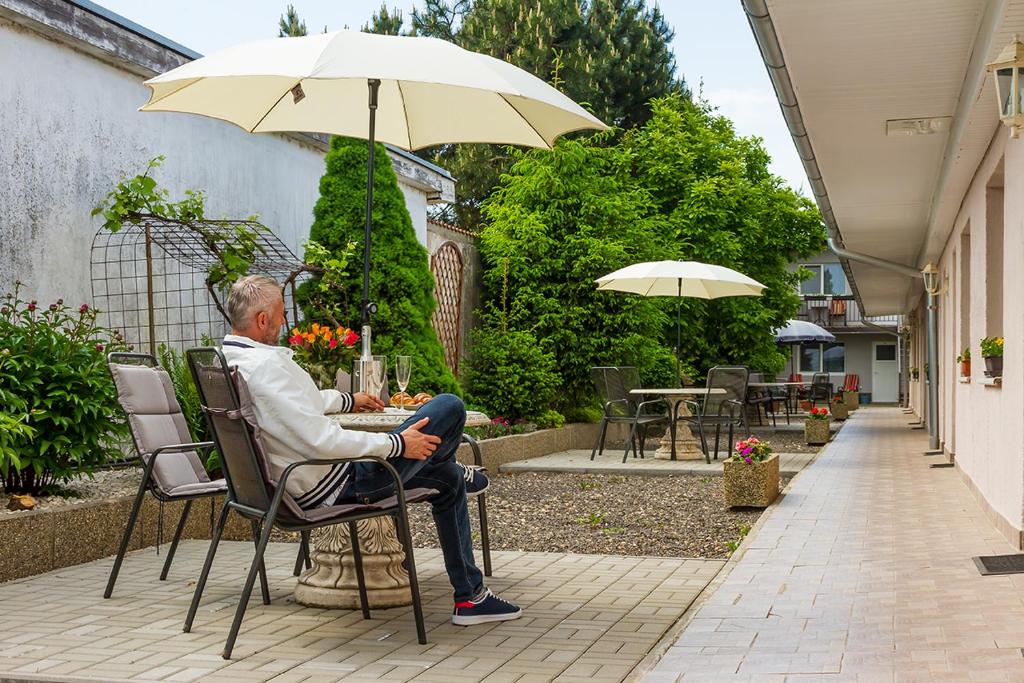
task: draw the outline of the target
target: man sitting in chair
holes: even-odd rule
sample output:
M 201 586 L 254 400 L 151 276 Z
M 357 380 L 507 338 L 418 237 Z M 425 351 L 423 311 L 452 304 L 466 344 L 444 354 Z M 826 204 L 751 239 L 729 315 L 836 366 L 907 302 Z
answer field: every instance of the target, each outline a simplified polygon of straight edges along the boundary
M 352 394 L 317 388 L 310 376 L 293 361 L 293 351 L 278 344 L 285 321 L 282 288 L 273 278 L 251 274 L 238 280 L 230 289 L 226 309 L 232 325 L 231 333 L 225 337 L 223 351 L 226 361 L 239 369 L 248 387 L 255 416 L 263 437 L 273 473 L 278 476 L 289 463 L 309 459 L 375 456 L 387 459 L 397 470 L 405 488 L 432 488 L 441 492 L 430 501 L 448 576 L 454 590 L 453 624 L 470 625 L 518 618 L 523 613 L 519 607 L 494 595 L 484 584 L 481 570 L 475 565 L 466 493 L 482 492 L 490 482 L 479 469 L 456 462 L 455 453 L 460 442 L 467 414 L 460 398 L 450 394 L 438 395 L 392 432 L 383 434 L 344 429 L 325 415 L 330 413 L 380 411 L 385 407 L 379 397 L 360 392 Z M 299 468 L 287 482 L 287 491 L 303 509 L 353 502 L 373 502 L 394 495 L 393 480 L 379 463 L 356 462 L 332 466 Z

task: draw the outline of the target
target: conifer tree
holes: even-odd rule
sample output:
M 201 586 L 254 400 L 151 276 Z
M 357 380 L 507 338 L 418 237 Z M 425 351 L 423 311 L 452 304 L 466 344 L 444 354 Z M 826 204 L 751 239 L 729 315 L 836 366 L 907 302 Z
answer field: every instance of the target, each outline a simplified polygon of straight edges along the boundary
M 289 4 L 286 13 L 280 17 L 279 24 L 279 37 L 297 37 L 307 35 L 307 30 L 305 22 L 301 21 L 293 5 Z
M 363 32 L 387 35 L 402 35 L 402 27 L 404 22 L 402 10 L 395 8 L 388 8 L 387 3 L 382 3 L 380 9 L 373 14 L 369 23 L 363 25 L 362 30 Z
M 395 355 L 409 355 L 414 358 L 410 386 L 415 391 L 458 392 L 458 384 L 444 362 L 443 350 L 431 323 L 431 317 L 436 305 L 433 293 L 434 282 L 425 248 L 418 241 L 396 176 L 383 145 L 377 143 L 374 181 L 370 293 L 379 310 L 372 318 L 373 336 L 371 347 L 374 354 L 389 356 L 389 364 Z M 320 182 L 320 197 L 315 206 L 310 239 L 332 251 L 343 251 L 351 241 L 358 245 L 352 263 L 363 264 L 364 220 L 366 191 L 367 145 L 365 141 L 335 135 L 326 158 L 326 171 Z M 335 316 L 341 324 L 358 329 L 361 318 L 362 267 L 351 267 L 347 281 L 338 289 L 333 306 Z M 310 305 L 314 287 L 311 281 L 300 288 L 299 296 L 307 319 L 317 319 L 317 307 Z

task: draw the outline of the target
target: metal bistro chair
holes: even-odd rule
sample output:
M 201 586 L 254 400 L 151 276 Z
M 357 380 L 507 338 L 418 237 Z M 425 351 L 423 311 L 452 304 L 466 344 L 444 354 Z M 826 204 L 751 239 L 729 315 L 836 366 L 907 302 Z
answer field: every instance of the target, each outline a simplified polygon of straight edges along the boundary
M 710 464 L 711 460 L 707 440 L 707 428 L 715 426 L 715 440 L 714 457 L 717 461 L 719 447 L 721 427 L 728 427 L 729 439 L 728 443 L 730 448 L 733 441 L 735 427 L 742 427 L 749 434 L 746 403 L 749 374 L 749 370 L 744 366 L 715 366 L 709 370 L 706 385 L 708 389 L 724 389 L 723 394 L 707 393 L 701 401 L 686 401 L 692 412 L 692 416 L 673 418 L 697 427 L 705 457 L 706 463 Z
M 829 406 L 832 398 L 833 388 L 830 379 L 829 373 L 815 373 L 812 377 L 812 382 L 809 388 L 808 395 L 813 407 L 817 405 L 818 400 L 824 401 L 825 405 Z
M 114 352 L 107 355 L 108 367 L 116 389 L 118 399 L 129 426 L 136 452 L 143 466 L 143 474 L 104 593 L 104 598 L 110 598 L 114 587 L 147 491 L 160 502 L 185 501 L 179 522 L 169 548 L 159 579 L 166 579 L 194 500 L 213 497 L 228 492 L 225 479 L 210 480 L 199 456 L 214 446 L 213 442 L 194 442 L 175 394 L 169 375 L 151 354 Z
M 200 400 L 221 456 L 228 487 L 226 502 L 216 525 L 210 547 L 183 627 L 184 632 L 190 632 L 215 555 L 228 511 L 233 509 L 262 528 L 253 560 L 246 578 L 222 656 L 229 660 L 273 527 L 307 536 L 310 531 L 325 526 L 346 523 L 349 529 L 363 618 L 370 619 L 359 541 L 355 523 L 359 520 L 386 515 L 394 518 L 397 532 L 403 547 L 409 577 L 418 642 L 427 643 L 406 504 L 423 500 L 438 494 L 434 489 L 403 490 L 398 472 L 383 459 L 374 457 L 314 459 L 293 463 L 286 467 L 278 480 L 273 480 L 244 381 L 236 371 L 230 371 L 221 352 L 215 348 L 197 348 L 185 352 L 200 396 Z M 390 473 L 395 482 L 396 496 L 371 504 L 342 504 L 307 511 L 300 508 L 286 491 L 286 481 L 297 468 L 305 466 L 327 466 L 354 461 L 375 461 Z M 269 596 L 265 595 L 264 602 L 269 604 Z
M 603 454 L 604 444 L 608 423 L 630 423 L 630 434 L 627 440 L 622 461 L 626 462 L 631 446 L 635 457 L 644 457 L 644 445 L 647 435 L 647 430 L 653 425 L 668 422 L 668 403 L 663 399 L 643 401 L 629 392 L 640 387 L 639 374 L 636 367 L 592 367 L 591 376 L 594 384 L 603 403 L 603 410 L 598 439 L 589 458 L 593 461 L 596 455 Z M 658 406 L 663 408 L 665 412 L 653 412 L 652 408 Z M 637 447 L 638 436 L 640 443 L 639 451 Z

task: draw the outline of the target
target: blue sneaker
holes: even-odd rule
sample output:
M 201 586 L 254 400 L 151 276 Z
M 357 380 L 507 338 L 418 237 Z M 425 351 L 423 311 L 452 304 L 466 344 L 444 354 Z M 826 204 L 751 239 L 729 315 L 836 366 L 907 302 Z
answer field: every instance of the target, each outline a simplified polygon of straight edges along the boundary
M 463 469 L 467 496 L 477 495 L 482 493 L 489 487 L 489 479 L 484 472 L 485 467 L 456 463 Z
M 452 624 L 465 626 L 516 619 L 522 616 L 522 610 L 517 605 L 497 597 L 489 589 L 485 589 L 484 594 L 477 599 L 455 603 L 452 619 Z

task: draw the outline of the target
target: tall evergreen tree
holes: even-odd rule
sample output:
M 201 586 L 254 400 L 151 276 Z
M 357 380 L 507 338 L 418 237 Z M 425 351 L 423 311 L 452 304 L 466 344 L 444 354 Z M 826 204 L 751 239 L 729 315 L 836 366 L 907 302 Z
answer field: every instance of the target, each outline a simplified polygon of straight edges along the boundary
M 675 61 L 669 46 L 674 34 L 657 7 L 648 6 L 646 0 L 484 0 L 448 2 L 444 0 L 429 0 L 421 11 L 413 12 L 413 32 L 453 40 L 463 47 L 505 60 L 556 86 L 574 100 L 585 105 L 604 122 L 626 129 L 643 124 L 649 117 L 648 100 L 674 93 L 687 94 L 685 82 L 675 74 Z M 459 178 L 459 200 L 450 219 L 472 230 L 480 225 L 480 203 L 490 194 L 511 163 L 506 151 L 499 147 L 478 145 L 447 146 L 436 152 L 436 161 Z
M 431 317 L 436 306 L 433 294 L 434 282 L 425 248 L 418 241 L 396 176 L 383 145 L 377 143 L 373 198 L 370 290 L 372 299 L 380 308 L 372 320 L 373 331 L 372 348 L 374 354 L 413 356 L 413 368 L 410 386 L 416 391 L 458 391 L 458 385 L 444 361 L 443 350 L 432 326 Z M 333 252 L 344 251 L 349 243 L 363 245 L 368 153 L 366 141 L 334 136 L 326 160 L 326 171 L 320 182 L 320 197 L 315 206 L 310 238 Z M 338 290 L 334 301 L 326 302 L 340 323 L 357 329 L 361 319 L 362 267 L 351 267 L 347 280 Z M 316 319 L 318 308 L 310 304 L 315 282 L 311 281 L 300 288 L 299 295 L 307 319 Z M 356 249 L 352 264 L 363 264 L 362 246 Z
M 285 14 L 280 17 L 279 22 L 279 37 L 297 37 L 307 35 L 307 28 L 305 22 L 301 21 L 293 5 L 289 4 Z
M 369 23 L 363 25 L 361 30 L 364 32 L 388 35 L 403 35 L 402 30 L 404 20 L 402 11 L 397 8 L 389 8 L 386 3 L 382 3 L 380 9 L 373 14 Z

